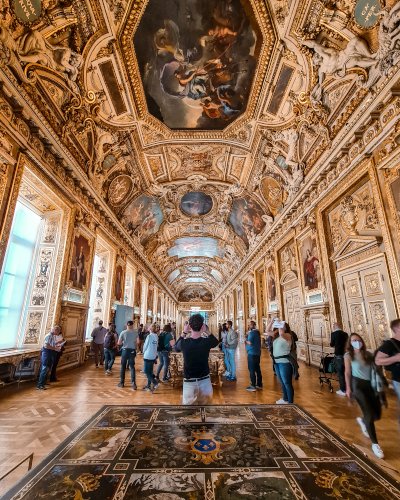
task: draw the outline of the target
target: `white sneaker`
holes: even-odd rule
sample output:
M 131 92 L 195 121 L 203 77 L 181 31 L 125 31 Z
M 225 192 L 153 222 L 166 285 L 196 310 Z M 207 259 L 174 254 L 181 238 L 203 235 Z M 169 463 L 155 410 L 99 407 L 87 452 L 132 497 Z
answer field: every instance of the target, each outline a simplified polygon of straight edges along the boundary
M 369 438 L 370 437 L 368 433 L 365 425 L 361 417 L 357 417 L 357 421 L 360 426 L 361 430 L 365 437 Z
M 346 396 L 346 393 L 341 390 L 337 390 L 339 391 L 336 391 L 336 395 L 337 394 L 341 396 Z
M 280 400 L 276 401 L 276 404 L 289 404 L 289 403 L 281 398 Z
M 382 459 L 384 458 L 384 454 L 379 445 L 380 444 L 373 444 L 372 447 L 372 449 L 374 453 L 378 458 Z

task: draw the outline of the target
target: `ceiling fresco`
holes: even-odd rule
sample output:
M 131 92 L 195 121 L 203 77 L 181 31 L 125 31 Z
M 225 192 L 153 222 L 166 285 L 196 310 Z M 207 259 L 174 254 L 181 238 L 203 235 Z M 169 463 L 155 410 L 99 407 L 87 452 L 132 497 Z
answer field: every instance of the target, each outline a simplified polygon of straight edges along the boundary
M 18 134 L 22 134 L 59 182 L 78 193 L 82 212 L 95 215 L 96 224 L 106 225 L 125 250 L 138 254 L 156 280 L 182 300 L 214 300 L 235 280 L 240 269 L 249 265 L 261 247 L 282 230 L 305 204 L 314 203 L 318 176 L 324 171 L 327 155 L 337 150 L 337 166 L 349 152 L 339 153 L 359 111 L 377 113 L 375 98 L 390 78 L 396 78 L 398 51 L 394 49 L 400 24 L 395 0 L 367 20 L 359 3 L 329 2 L 329 9 L 321 8 L 321 2 L 276 0 L 78 0 L 71 3 L 54 0 L 41 3 L 41 14 L 33 21 L 22 20 L 7 2 L 0 3 L 1 34 L 4 51 L 0 72 L 6 73 L 7 94 L 0 109 L 6 117 L 18 111 Z M 370 141 L 379 128 L 368 114 L 362 122 Z M 195 280 L 208 286 L 195 293 Z M 15 98 L 22 87 L 25 93 L 22 101 Z M 330 182 L 326 171 L 322 182 Z
M 179 294 L 178 298 L 179 302 L 212 302 L 213 298 L 212 293 L 207 289 L 200 286 L 189 286 L 182 290 Z
M 261 35 L 256 24 L 251 22 L 239 0 L 149 0 L 133 39 L 133 43 L 144 90 L 149 113 L 172 129 L 222 129 L 246 110 L 248 100 L 261 44 Z

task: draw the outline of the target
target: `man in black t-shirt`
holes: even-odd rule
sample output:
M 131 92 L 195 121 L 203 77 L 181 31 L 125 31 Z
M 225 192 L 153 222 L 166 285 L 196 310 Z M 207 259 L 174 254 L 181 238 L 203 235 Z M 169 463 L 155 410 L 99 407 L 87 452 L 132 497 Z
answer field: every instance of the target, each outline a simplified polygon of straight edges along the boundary
M 336 370 L 338 374 L 340 389 L 336 393 L 342 396 L 346 396 L 345 369 L 344 358 L 345 350 L 348 338 L 348 334 L 339 328 L 338 324 L 334 322 L 333 326 L 334 330 L 331 334 L 331 339 L 330 346 L 335 348 L 334 355 L 334 362 Z
M 213 390 L 210 378 L 208 360 L 210 350 L 218 345 L 218 340 L 209 331 L 206 325 L 203 324 L 203 317 L 199 314 L 195 314 L 190 317 L 189 324 L 185 325 L 184 331 L 176 343 L 175 350 L 183 353 L 184 363 L 184 377 L 182 405 L 192 405 L 196 404 L 203 405 L 212 403 Z M 192 334 L 190 338 L 185 338 L 187 333 L 192 329 Z M 206 333 L 207 337 L 201 337 L 202 332 Z
M 396 319 L 391 322 L 390 326 L 394 334 L 392 338 L 388 340 L 386 340 L 378 350 L 375 359 L 375 364 L 379 366 L 383 366 L 386 370 L 392 372 L 392 384 L 400 403 L 400 319 Z

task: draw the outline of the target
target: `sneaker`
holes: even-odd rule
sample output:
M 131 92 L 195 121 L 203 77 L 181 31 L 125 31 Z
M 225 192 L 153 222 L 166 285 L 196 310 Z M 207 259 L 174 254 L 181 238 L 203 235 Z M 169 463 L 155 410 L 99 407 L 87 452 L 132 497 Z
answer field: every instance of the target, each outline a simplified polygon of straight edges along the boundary
M 142 390 L 144 391 L 151 392 L 151 388 L 149 386 L 145 386 Z
M 137 386 L 135 382 L 132 382 L 132 386 L 133 390 L 137 390 Z
M 285 402 L 285 401 L 282 397 L 280 400 L 276 401 L 276 404 L 284 404 Z
M 341 390 L 337 390 L 339 391 L 336 391 L 336 395 L 337 394 L 341 396 L 346 396 L 346 392 L 345 392 Z
M 237 380 L 236 377 L 230 376 L 226 378 L 228 379 L 226 380 L 232 381 L 236 381 Z
M 369 438 L 370 437 L 368 433 L 365 425 L 361 417 L 357 417 L 357 421 L 360 426 L 361 430 L 365 437 Z M 379 449 L 379 446 L 378 447 Z
M 94 368 L 98 368 L 98 365 L 96 364 L 95 363 Z
M 377 457 L 381 459 L 385 458 L 384 457 L 384 454 L 381 448 L 380 448 L 379 444 L 373 444 L 372 446 L 372 450 Z
M 264 387 L 256 385 L 256 387 L 255 385 L 256 389 L 260 390 Z
M 250 386 L 246 388 L 247 391 L 252 392 L 256 392 L 256 390 L 254 386 Z
M 222 375 L 222 376 L 227 378 L 230 377 L 230 373 L 228 372 L 227 372 Z
M 152 393 L 154 393 L 159 386 L 159 383 L 157 382 L 154 384 L 153 385 Z
M 118 385 L 118 387 L 123 388 L 124 388 L 124 382 L 120 382 Z
M 35 389 L 38 390 L 43 391 L 47 389 L 43 386 L 39 386 Z
M 161 382 L 164 383 L 168 383 L 169 381 L 169 379 L 162 379 Z
M 110 376 L 112 374 L 110 370 L 107 370 L 106 373 L 106 375 Z

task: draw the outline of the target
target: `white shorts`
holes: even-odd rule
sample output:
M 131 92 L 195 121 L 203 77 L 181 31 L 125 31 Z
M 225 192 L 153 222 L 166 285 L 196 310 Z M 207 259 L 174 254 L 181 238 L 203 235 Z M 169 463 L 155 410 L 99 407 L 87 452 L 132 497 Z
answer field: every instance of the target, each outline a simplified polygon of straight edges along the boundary
M 183 390 L 182 405 L 207 405 L 212 404 L 213 390 L 210 377 L 204 380 L 188 382 L 183 381 Z

